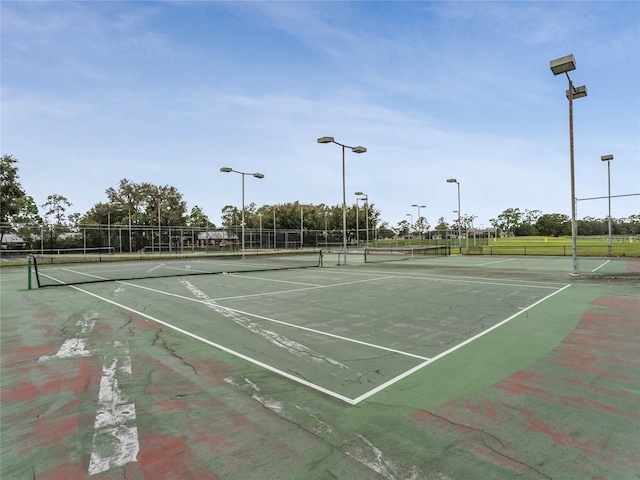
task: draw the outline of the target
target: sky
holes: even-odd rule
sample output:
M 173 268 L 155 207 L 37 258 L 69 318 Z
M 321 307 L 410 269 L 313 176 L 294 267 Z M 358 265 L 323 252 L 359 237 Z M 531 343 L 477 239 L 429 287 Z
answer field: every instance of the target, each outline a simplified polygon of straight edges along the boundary
M 107 201 L 105 190 L 118 187 L 121 179 L 177 188 L 190 209 L 197 205 L 220 227 L 223 206 L 241 206 L 241 175 L 220 172 L 221 166 L 248 173 L 263 172 L 264 180 L 245 176 L 245 202 L 259 206 L 290 203 L 342 205 L 342 148 L 336 144 L 317 144 L 318 137 L 331 136 L 342 145 L 367 147 L 362 155 L 345 150 L 346 203 L 356 204 L 355 191 L 363 191 L 390 227 L 418 217 L 417 208 L 433 227 L 441 217 L 452 224 L 458 208 L 457 185 L 445 181 L 452 177 L 459 181 L 461 214 L 475 216 L 475 226 L 490 227 L 490 220 L 509 208 L 571 215 L 568 81 L 565 75 L 553 76 L 549 61 L 573 53 L 578 69 L 569 73 L 575 86 L 587 85 L 588 96 L 574 101 L 574 138 L 577 217 L 607 218 L 608 199 L 581 200 L 608 195 L 607 165 L 599 157 L 611 153 L 611 212 L 614 219 L 640 213 L 640 176 L 640 2 L 412 1 L 309 2 L 117 1 L 0 1 L 1 27 L 1 152 L 18 158 L 19 177 L 24 190 L 41 206 L 51 194 L 63 195 L 73 204 L 66 213 L 85 213 L 96 204 Z

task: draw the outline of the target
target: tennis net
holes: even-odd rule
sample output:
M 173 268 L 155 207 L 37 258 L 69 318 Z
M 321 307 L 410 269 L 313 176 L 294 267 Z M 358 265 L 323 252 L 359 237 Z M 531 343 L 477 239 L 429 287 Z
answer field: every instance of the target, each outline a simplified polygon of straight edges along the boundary
M 41 255 L 32 257 L 29 275 L 33 270 L 39 287 L 69 285 L 110 281 L 193 275 L 250 272 L 304 268 L 322 266 L 322 251 L 314 252 L 299 252 L 241 254 L 173 257 L 162 258 L 153 256 L 132 258 L 97 255 L 93 256 L 87 255 L 80 256 L 66 255 L 45 256 Z
M 450 254 L 450 247 L 446 246 L 424 246 L 420 247 L 378 247 L 366 248 L 364 252 L 364 259 L 365 263 L 373 263 L 394 261 L 418 259 L 436 256 L 445 256 Z

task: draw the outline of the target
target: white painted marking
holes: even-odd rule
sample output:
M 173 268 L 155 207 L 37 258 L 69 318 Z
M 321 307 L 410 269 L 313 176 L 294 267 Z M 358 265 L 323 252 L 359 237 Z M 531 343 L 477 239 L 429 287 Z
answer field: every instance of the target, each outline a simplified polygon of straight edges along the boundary
M 93 353 L 85 349 L 86 345 L 87 339 L 75 338 L 65 340 L 61 347 L 55 355 L 51 356 L 46 355 L 39 358 L 38 362 L 42 362 L 54 358 L 67 358 L 81 356 L 89 356 Z
M 99 313 L 93 313 L 89 314 L 84 314 L 83 319 L 78 321 L 75 325 L 81 327 L 80 333 L 82 334 L 86 333 L 90 333 L 93 329 L 95 325 L 96 321 L 99 316 Z
M 105 358 L 98 397 L 98 410 L 94 425 L 94 431 L 93 444 L 88 471 L 89 475 L 93 475 L 136 461 L 139 450 L 138 432 L 137 431 L 135 406 L 122 391 L 119 386 L 116 376 L 118 372 L 127 376 L 131 376 L 131 361 L 128 355 L 128 345 L 124 342 L 114 342 L 114 347 L 120 352 L 116 358 Z M 118 363 L 122 364 L 118 369 Z
M 476 266 L 484 266 L 488 265 L 505 263 L 510 262 L 515 260 L 513 259 L 507 259 L 505 260 L 501 260 L 489 262 L 481 263 L 476 264 Z
M 609 263 L 612 260 L 606 260 L 605 262 L 600 265 L 596 268 L 591 271 L 591 272 L 595 272 Z

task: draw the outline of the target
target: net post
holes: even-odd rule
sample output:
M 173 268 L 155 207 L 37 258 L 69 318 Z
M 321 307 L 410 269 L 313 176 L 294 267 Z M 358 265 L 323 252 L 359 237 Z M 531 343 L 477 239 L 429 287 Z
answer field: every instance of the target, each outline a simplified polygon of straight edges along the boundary
M 28 290 L 32 290 L 32 273 L 31 269 L 32 261 L 32 255 L 28 254 L 27 258 L 28 278 Z

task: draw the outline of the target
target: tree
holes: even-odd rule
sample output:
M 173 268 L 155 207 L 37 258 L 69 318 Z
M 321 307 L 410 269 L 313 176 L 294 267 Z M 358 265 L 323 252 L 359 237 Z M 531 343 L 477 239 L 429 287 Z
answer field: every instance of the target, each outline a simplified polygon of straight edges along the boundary
M 18 169 L 17 165 L 18 161 L 11 155 L 4 154 L 0 160 L 0 241 L 5 233 L 10 231 L 13 218 L 20 213 L 21 207 L 21 199 L 25 198 L 25 193 L 18 179 Z
M 419 235 L 419 238 L 422 239 L 424 232 L 428 231 L 430 227 L 430 225 L 427 220 L 426 217 L 422 216 L 415 221 L 414 228 L 418 231 Z
M 539 217 L 536 223 L 536 228 L 541 235 L 553 236 L 557 237 L 561 235 L 569 235 L 571 227 L 569 217 L 564 214 L 556 214 L 544 214 Z
M 192 208 L 190 214 L 186 218 L 186 225 L 190 227 L 199 227 L 216 228 L 214 223 L 205 215 L 203 211 L 198 205 Z
M 410 223 L 406 220 L 401 220 L 398 224 L 396 228 L 393 230 L 397 233 L 396 234 L 404 237 L 408 237 L 410 233 Z
M 542 213 L 540 210 L 531 210 L 525 209 L 524 213 L 521 215 L 521 219 L 519 224 L 514 227 L 514 234 L 518 236 L 524 236 L 535 235 L 537 232 L 535 225 Z
M 522 213 L 519 208 L 509 208 L 504 211 L 495 219 L 490 219 L 490 222 L 494 227 L 502 232 L 506 232 L 514 234 L 514 229 L 519 226 L 522 215 Z
M 47 197 L 47 201 L 42 206 L 42 208 L 45 208 L 45 217 L 53 216 L 55 220 L 55 224 L 58 226 L 63 226 L 66 222 L 65 213 L 67 207 L 73 206 L 66 197 L 58 194 L 54 194 Z

